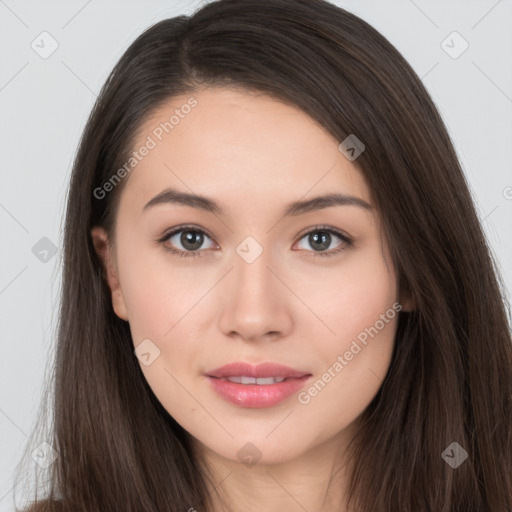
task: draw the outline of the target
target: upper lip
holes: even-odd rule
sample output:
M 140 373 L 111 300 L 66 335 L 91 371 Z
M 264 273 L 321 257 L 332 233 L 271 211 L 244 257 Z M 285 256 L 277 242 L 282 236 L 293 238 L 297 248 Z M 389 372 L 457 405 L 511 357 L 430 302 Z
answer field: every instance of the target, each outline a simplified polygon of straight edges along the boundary
M 310 374 L 309 373 L 291 368 L 280 364 L 270 362 L 254 365 L 244 362 L 234 362 L 209 371 L 206 375 L 219 378 L 237 376 L 245 376 L 257 378 L 274 377 L 299 378 Z

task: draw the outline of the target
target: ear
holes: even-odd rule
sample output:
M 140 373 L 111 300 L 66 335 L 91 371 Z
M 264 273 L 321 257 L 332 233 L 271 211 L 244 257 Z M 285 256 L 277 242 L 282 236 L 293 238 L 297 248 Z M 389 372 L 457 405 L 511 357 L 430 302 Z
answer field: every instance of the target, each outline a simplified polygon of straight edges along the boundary
M 103 266 L 104 274 L 111 292 L 112 303 L 114 311 L 118 317 L 126 321 L 128 320 L 127 308 L 120 284 L 117 270 L 112 249 L 108 239 L 108 236 L 104 228 L 97 226 L 91 230 L 91 234 L 95 250 L 102 262 Z

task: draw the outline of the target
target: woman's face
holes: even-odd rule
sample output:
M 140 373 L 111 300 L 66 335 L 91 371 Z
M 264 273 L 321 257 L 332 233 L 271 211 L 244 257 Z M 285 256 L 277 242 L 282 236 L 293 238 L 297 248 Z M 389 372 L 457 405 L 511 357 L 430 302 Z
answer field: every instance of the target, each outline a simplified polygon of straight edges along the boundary
M 140 366 L 152 390 L 167 411 L 208 451 L 245 465 L 287 461 L 345 435 L 378 392 L 390 364 L 400 304 L 395 273 L 385 241 L 381 239 L 379 221 L 367 185 L 355 165 L 338 148 L 339 143 L 305 113 L 265 95 L 213 87 L 188 96 L 173 98 L 143 125 L 133 150 L 138 153 L 128 165 L 116 220 L 115 252 L 100 247 L 105 234 L 100 227 L 93 230 L 96 247 L 109 264 L 109 281 L 115 313 L 129 323 Z M 267 367 L 267 374 L 255 367 L 264 363 L 283 365 L 289 369 Z M 225 379 L 229 374 L 235 382 L 240 376 L 265 378 L 235 383 Z M 230 363 L 247 363 L 245 367 L 214 371 Z

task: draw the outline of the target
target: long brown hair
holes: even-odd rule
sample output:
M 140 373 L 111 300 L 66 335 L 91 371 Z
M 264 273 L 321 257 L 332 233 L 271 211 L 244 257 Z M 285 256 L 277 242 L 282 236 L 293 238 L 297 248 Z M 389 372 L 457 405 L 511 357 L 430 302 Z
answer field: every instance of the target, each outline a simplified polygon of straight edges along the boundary
M 233 86 L 266 93 L 307 113 L 339 141 L 354 133 L 366 146 L 356 162 L 370 187 L 391 249 L 401 288 L 410 292 L 416 307 L 412 312 L 400 312 L 392 363 L 379 391 L 364 413 L 362 426 L 352 446 L 356 463 L 350 486 L 351 505 L 363 511 L 396 512 L 511 511 L 512 503 L 512 345 L 505 305 L 505 290 L 478 219 L 467 184 L 446 127 L 420 79 L 392 44 L 362 19 L 323 0 L 222 0 L 210 3 L 192 15 L 163 20 L 150 27 L 131 44 L 108 77 L 86 125 L 72 171 L 65 222 L 61 305 L 51 393 L 41 407 L 39 425 L 49 424 L 34 431 L 32 448 L 45 439 L 59 454 L 44 476 L 50 485 L 38 510 L 147 512 L 211 510 L 206 474 L 192 449 L 188 434 L 163 408 L 147 384 L 134 353 L 129 326 L 115 315 L 100 259 L 96 255 L 89 230 L 99 224 L 111 232 L 123 181 L 102 199 L 93 193 L 125 163 L 138 128 L 165 100 L 211 86 Z M 448 464 L 442 454 L 455 441 L 469 456 L 457 469 Z

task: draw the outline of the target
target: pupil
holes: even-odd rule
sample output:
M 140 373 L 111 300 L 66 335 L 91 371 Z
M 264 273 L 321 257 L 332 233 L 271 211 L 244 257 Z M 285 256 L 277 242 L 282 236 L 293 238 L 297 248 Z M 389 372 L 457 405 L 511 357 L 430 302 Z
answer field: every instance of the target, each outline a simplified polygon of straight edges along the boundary
M 202 244 L 202 234 L 194 231 L 187 231 L 182 233 L 181 238 L 181 242 L 184 247 L 189 250 L 194 250 L 199 248 Z
M 198 249 L 202 244 L 202 234 L 194 231 L 187 231 L 182 234 L 181 238 L 181 242 L 186 249 L 193 250 Z M 328 248 L 330 244 L 330 234 L 326 232 L 318 232 L 309 236 L 310 240 L 310 243 L 312 247 L 320 250 L 324 250 Z
M 325 249 L 329 247 L 330 241 L 330 234 L 326 232 L 318 232 L 310 236 L 310 243 L 313 248 L 315 248 L 315 244 L 320 244 L 320 247 L 316 246 L 320 249 Z

